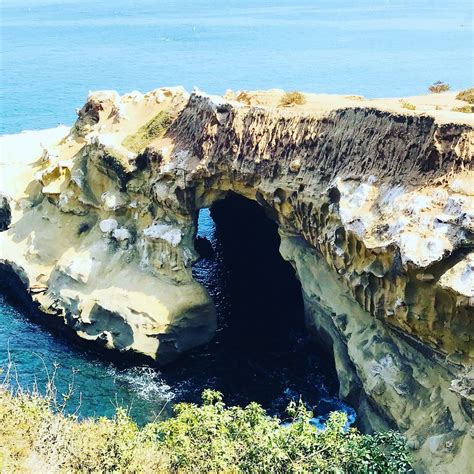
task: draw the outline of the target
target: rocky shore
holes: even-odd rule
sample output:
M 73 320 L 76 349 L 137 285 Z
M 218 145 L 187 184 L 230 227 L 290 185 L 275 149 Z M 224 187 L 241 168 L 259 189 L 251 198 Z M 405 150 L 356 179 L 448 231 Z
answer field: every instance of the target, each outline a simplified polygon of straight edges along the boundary
M 0 263 L 16 273 L 45 317 L 62 321 L 81 337 L 107 348 L 149 356 L 162 365 L 212 338 L 216 327 L 215 308 L 207 292 L 192 278 L 191 265 L 198 257 L 194 244 L 199 209 L 210 206 L 232 192 L 257 201 L 279 225 L 281 255 L 293 264 L 302 287 L 308 329 L 333 351 L 340 384 L 340 396 L 357 407 L 367 430 L 395 426 L 405 434 L 415 450 L 419 472 L 466 472 L 474 445 L 472 423 L 474 397 L 472 359 L 474 352 L 474 124 L 473 115 L 450 111 L 457 101 L 452 93 L 403 99 L 367 100 L 361 97 L 305 94 L 301 104 L 280 105 L 283 91 L 231 92 L 220 98 L 195 91 L 190 95 L 180 87 L 123 95 L 108 91 L 91 93 L 74 126 L 2 137 L 0 232 Z M 405 109 L 406 99 L 416 110 Z

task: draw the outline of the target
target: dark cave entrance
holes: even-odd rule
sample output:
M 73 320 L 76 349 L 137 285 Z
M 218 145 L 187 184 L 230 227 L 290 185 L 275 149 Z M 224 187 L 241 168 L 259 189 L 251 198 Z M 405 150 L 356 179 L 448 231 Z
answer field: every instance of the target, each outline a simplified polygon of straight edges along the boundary
M 306 332 L 301 285 L 291 264 L 283 259 L 279 252 L 280 238 L 277 224 L 268 217 L 263 207 L 258 203 L 231 192 L 225 199 L 215 202 L 210 209 L 200 209 L 196 246 L 202 257 L 193 267 L 193 275 L 209 292 L 215 301 L 218 317 L 218 330 L 214 340 L 205 347 L 196 350 L 177 364 L 190 370 L 190 365 L 201 364 L 201 376 L 208 379 L 195 384 L 214 388 L 222 391 L 228 403 L 244 405 L 251 401 L 258 401 L 271 413 L 283 415 L 289 400 L 302 398 L 315 413 L 323 416 L 330 411 L 346 408 L 337 398 L 338 382 L 332 355 L 328 355 L 325 348 L 311 339 Z M 196 365 L 192 372 L 200 371 Z
M 257 203 L 236 194 L 232 194 L 213 205 L 210 214 L 216 226 L 216 237 L 219 243 L 223 264 L 225 268 L 226 286 L 230 305 L 225 320 L 227 344 L 241 346 L 241 341 L 246 341 L 243 350 L 250 353 L 264 351 L 274 352 L 287 345 L 292 334 L 304 330 L 304 310 L 301 286 L 290 263 L 284 260 L 279 253 L 280 238 L 278 232 L 278 225 L 265 214 L 264 208 Z

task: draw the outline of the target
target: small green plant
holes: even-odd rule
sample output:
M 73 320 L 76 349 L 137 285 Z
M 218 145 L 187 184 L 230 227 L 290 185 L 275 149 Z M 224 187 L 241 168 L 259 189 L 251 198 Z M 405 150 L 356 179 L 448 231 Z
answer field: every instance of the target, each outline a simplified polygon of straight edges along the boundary
M 306 102 L 305 98 L 303 94 L 297 91 L 290 91 L 292 92 L 288 92 L 283 95 L 280 101 L 280 105 L 285 107 L 295 105 L 302 105 Z
M 469 103 L 470 104 L 474 104 L 474 88 L 470 88 L 459 92 L 456 96 L 456 100 L 461 100 Z
M 408 110 L 416 110 L 416 106 L 408 102 L 402 100 L 401 107 Z
M 162 136 L 166 132 L 172 121 L 171 115 L 165 111 L 160 111 L 157 115 L 144 125 L 138 129 L 135 133 L 129 135 L 123 140 L 122 145 L 132 151 L 137 153 L 144 149 L 151 141 Z
M 455 112 L 468 113 L 474 113 L 474 106 L 470 105 L 466 105 L 466 106 L 459 107 L 455 107 L 451 109 L 451 110 Z
M 431 93 L 439 93 L 448 91 L 450 89 L 450 85 L 446 83 L 441 81 L 438 81 L 434 83 L 428 88 Z

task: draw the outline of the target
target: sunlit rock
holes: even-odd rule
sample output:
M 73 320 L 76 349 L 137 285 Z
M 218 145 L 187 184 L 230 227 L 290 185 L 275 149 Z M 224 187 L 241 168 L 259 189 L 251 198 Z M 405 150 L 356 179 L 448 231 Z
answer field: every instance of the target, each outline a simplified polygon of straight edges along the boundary
M 394 426 L 404 432 L 416 452 L 417 468 L 441 472 L 463 472 L 474 446 L 472 436 L 472 368 L 474 305 L 473 234 L 474 218 L 473 121 L 469 114 L 459 114 L 423 108 L 423 99 L 411 98 L 418 111 L 407 113 L 396 99 L 365 100 L 361 97 L 305 94 L 305 104 L 280 108 L 281 90 L 229 93 L 222 98 L 197 91 L 190 96 L 183 88 L 162 88 L 143 95 L 135 92 L 121 96 L 112 91 L 92 92 L 72 128 L 3 137 L 2 169 L 8 177 L 2 189 L 11 199 L 7 208 L 2 199 L 2 216 L 11 211 L 11 223 L 3 224 L 0 236 L 0 263 L 14 270 L 29 289 L 41 284 L 44 291 L 30 293 L 46 316 L 69 326 L 79 336 L 114 351 L 142 354 L 165 364 L 186 350 L 210 340 L 216 328 L 214 304 L 205 290 L 192 278 L 191 265 L 199 257 L 194 248 L 198 212 L 233 192 L 257 201 L 280 227 L 282 256 L 292 263 L 301 282 L 308 330 L 333 352 L 340 384 L 340 396 L 358 408 L 365 429 Z

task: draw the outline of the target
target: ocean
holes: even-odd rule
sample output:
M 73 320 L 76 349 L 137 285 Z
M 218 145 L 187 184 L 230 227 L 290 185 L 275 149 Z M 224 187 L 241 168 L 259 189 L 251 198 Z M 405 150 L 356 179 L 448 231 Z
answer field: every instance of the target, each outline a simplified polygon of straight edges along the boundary
M 1 5 L 1 114 L 0 133 L 12 133 L 24 130 L 54 127 L 59 123 L 72 124 L 75 119 L 74 109 L 83 105 L 89 90 L 113 89 L 123 93 L 133 90 L 147 91 L 161 86 L 182 85 L 191 90 L 195 86 L 209 93 L 222 93 L 229 88 L 234 90 L 278 88 L 316 92 L 363 95 L 367 97 L 406 96 L 425 93 L 429 84 L 439 80 L 446 81 L 455 89 L 473 86 L 473 9 L 471 0 L 270 0 L 227 0 L 222 2 L 198 0 L 2 0 Z

